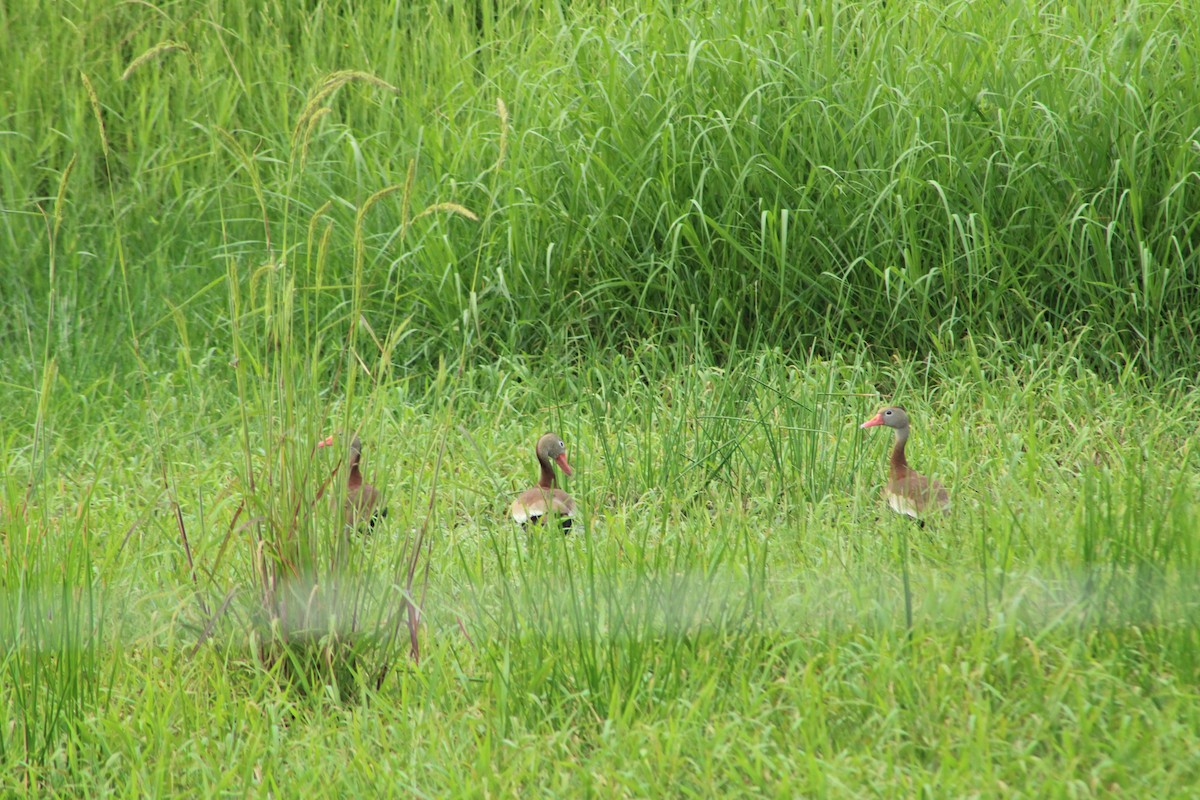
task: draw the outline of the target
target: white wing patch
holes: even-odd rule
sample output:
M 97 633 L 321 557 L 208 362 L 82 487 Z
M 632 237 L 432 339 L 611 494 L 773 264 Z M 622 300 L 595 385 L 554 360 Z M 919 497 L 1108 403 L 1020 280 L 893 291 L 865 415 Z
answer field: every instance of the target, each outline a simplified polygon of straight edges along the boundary
M 892 510 L 900 514 L 914 518 L 918 518 L 918 512 L 916 507 L 910 499 L 894 493 L 888 492 L 885 496 L 887 504 Z
M 524 503 L 519 498 L 513 502 L 511 509 L 511 514 L 515 522 L 522 525 L 526 523 L 530 520 L 538 517 L 545 513 L 541 503 L 532 504 L 537 508 L 531 508 Z

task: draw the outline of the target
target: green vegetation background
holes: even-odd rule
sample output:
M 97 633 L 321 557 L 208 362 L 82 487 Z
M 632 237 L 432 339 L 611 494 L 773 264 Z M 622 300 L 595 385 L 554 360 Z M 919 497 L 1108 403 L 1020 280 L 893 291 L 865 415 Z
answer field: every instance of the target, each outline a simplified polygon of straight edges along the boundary
M 3 689 L 4 792 L 303 794 L 309 791 L 415 794 L 795 794 L 1157 796 L 1195 791 L 1197 742 L 1196 373 L 1200 319 L 1200 35 L 1192 2 L 678 2 L 133 2 L 14 3 L 0 5 L 0 399 L 3 410 Z M 319 433 L 362 426 L 371 473 L 393 499 L 389 526 L 357 555 L 363 608 L 394 607 L 422 586 L 424 655 L 417 666 L 391 638 L 362 657 L 391 667 L 379 693 L 301 692 L 252 656 L 262 547 L 298 540 L 332 553 L 331 518 L 281 522 L 316 493 L 311 445 Z M 914 410 L 918 465 L 943 477 L 957 500 L 953 521 L 927 536 L 878 514 L 882 438 L 860 439 L 855 424 L 893 398 Z M 584 536 L 532 544 L 503 525 L 504 500 L 529 479 L 532 439 L 551 426 L 567 438 L 587 519 Z

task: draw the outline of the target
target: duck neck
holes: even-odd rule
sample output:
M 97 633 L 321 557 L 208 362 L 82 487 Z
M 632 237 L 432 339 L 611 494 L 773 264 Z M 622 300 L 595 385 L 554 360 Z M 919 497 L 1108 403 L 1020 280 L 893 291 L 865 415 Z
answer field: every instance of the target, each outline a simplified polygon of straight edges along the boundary
M 539 488 L 552 489 L 556 487 L 556 477 L 554 469 L 548 460 L 539 453 L 538 458 L 540 466 L 540 477 L 538 483 Z
M 361 473 L 359 468 L 360 454 L 356 452 L 351 452 L 349 462 L 349 468 L 348 485 L 352 487 L 361 485 L 362 481 Z
M 905 448 L 909 433 L 909 429 L 905 427 L 896 429 L 895 443 L 892 452 L 890 460 L 890 467 L 893 475 L 907 472 L 909 468 L 906 458 L 905 452 Z

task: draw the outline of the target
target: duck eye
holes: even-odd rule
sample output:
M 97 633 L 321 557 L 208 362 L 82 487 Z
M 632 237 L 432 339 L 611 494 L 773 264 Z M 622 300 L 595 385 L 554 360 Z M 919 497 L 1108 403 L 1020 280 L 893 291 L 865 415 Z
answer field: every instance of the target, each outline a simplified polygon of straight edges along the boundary
M 885 413 L 886 415 L 891 416 L 893 413 L 893 411 L 891 410 L 887 410 Z
M 561 441 L 558 442 L 558 447 L 560 448 L 564 448 L 565 446 L 563 442 Z

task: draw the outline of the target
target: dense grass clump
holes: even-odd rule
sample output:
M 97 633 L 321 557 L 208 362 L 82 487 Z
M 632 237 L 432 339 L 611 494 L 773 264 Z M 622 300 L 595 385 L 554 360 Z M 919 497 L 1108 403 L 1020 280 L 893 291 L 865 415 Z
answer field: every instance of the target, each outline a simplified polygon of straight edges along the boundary
M 586 795 L 1180 796 L 1196 793 L 1200 736 L 1196 433 L 1200 230 L 1200 35 L 1186 3 L 1081 4 L 710 1 L 348 3 L 17 3 L 0 5 L 0 405 L 0 795 Z M 881 506 L 887 436 L 864 437 L 857 426 L 885 402 L 904 402 L 913 417 L 912 463 L 950 487 L 952 514 L 918 529 Z M 515 528 L 504 509 L 534 478 L 533 441 L 549 429 L 568 442 L 580 515 L 570 536 Z M 314 445 L 358 434 L 366 472 L 390 511 L 369 531 L 345 519 L 346 451 Z
M 650 3 L 627 11 L 590 4 L 453 2 L 431 9 L 318 2 L 304 8 L 90 3 L 61 10 L 40 3 L 5 10 L 6 149 L 0 178 L 6 208 L 4 273 L 11 340 L 47 312 L 46 229 L 40 216 L 74 157 L 54 302 L 65 312 L 48 336 L 74 367 L 94 363 L 91 341 L 136 338 L 139 348 L 172 348 L 178 336 L 200 353 L 228 337 L 223 285 L 230 276 L 251 285 L 262 267 L 286 263 L 317 319 L 349 300 L 356 208 L 384 186 L 407 185 L 363 219 L 362 308 L 378 329 L 409 318 L 411 335 L 395 357 L 413 366 L 452 351 L 469 334 L 486 353 L 535 350 L 584 337 L 606 348 L 662 334 L 690 336 L 695 319 L 713 344 L 780 346 L 790 353 L 868 343 L 882 352 L 944 352 L 971 334 L 1029 343 L 1085 330 L 1088 361 L 1105 370 L 1135 359 L 1141 369 L 1169 372 L 1195 360 L 1200 92 L 1193 77 L 1199 37 L 1185 6 L 1176 3 L 1088 4 L 1061 11 L 1020 3 L 832 3 L 778 8 L 772 3 Z M 448 201 L 478 216 L 416 215 L 431 205 Z M 326 253 L 324 272 L 313 273 L 306 230 Z

